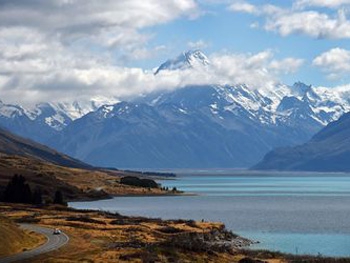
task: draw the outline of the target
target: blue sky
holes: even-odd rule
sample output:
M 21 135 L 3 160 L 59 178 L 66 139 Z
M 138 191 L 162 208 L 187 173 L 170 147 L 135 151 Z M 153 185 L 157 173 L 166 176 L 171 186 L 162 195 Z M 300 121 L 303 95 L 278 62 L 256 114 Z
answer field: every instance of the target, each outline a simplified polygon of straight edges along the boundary
M 285 1 L 231 0 L 89 0 L 2 0 L 0 7 L 0 100 L 33 103 L 38 101 L 85 99 L 98 96 L 113 97 L 133 96 L 161 89 L 174 88 L 189 84 L 236 84 L 245 83 L 255 88 L 273 87 L 276 83 L 292 84 L 298 80 L 316 86 L 350 86 L 350 19 L 349 21 L 350 0 L 293 0 Z M 154 77 L 152 70 L 166 60 L 175 57 L 185 50 L 201 48 L 213 63 L 208 76 L 195 72 L 170 72 Z
M 178 19 L 169 23 L 153 27 L 148 30 L 156 35 L 149 43 L 152 46 L 159 46 L 163 45 L 167 47 L 167 52 L 161 53 L 153 59 L 149 59 L 141 61 L 133 61 L 134 64 L 145 68 L 151 68 L 161 63 L 168 58 L 174 57 L 183 51 L 192 48 L 187 44 L 190 42 L 203 42 L 203 48 L 199 44 L 199 48 L 207 54 L 222 52 L 237 53 L 257 53 L 266 50 L 271 50 L 277 59 L 281 59 L 285 57 L 292 57 L 304 59 L 304 63 L 297 72 L 287 75 L 281 76 L 281 81 L 290 84 L 299 80 L 317 86 L 335 86 L 348 84 L 350 80 L 349 76 L 343 75 L 337 78 L 328 78 L 326 73 L 312 63 L 317 56 L 334 48 L 340 48 L 345 49 L 350 48 L 350 41 L 346 38 L 319 38 L 298 32 L 289 35 L 283 36 L 275 32 L 267 31 L 261 28 L 264 23 L 265 17 L 253 15 L 241 12 L 233 12 L 228 9 L 230 3 L 234 3 L 235 1 L 225 1 L 224 3 L 215 4 L 215 3 L 202 5 L 203 10 L 206 10 L 204 14 L 195 19 Z M 347 5 L 342 5 L 337 8 L 326 8 L 318 6 L 309 7 L 306 11 L 314 11 L 321 12 L 330 16 L 335 16 L 339 9 L 347 10 Z M 270 4 L 289 9 L 293 7 L 294 1 L 250 1 L 249 3 L 256 5 L 263 5 Z M 252 24 L 259 24 L 260 28 L 252 28 Z M 236 1 L 238 3 L 243 3 L 243 1 Z

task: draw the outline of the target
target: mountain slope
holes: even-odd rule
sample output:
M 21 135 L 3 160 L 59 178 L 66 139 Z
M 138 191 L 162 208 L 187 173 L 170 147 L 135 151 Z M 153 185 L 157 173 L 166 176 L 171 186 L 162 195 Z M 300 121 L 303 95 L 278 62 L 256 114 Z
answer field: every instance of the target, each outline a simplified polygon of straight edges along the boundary
M 263 161 L 256 165 L 253 169 L 268 170 L 293 170 L 316 171 L 350 171 L 350 112 L 342 116 L 339 120 L 331 123 L 314 136 L 308 143 L 295 147 L 284 148 L 275 150 L 269 153 L 264 157 Z
M 27 139 L 22 138 L 7 131 L 1 128 L 0 129 L 0 153 L 11 155 L 18 155 L 45 161 L 55 164 L 64 166 L 80 168 L 91 168 L 91 166 L 80 161 L 72 158 L 66 155 L 58 153 L 58 152 L 38 143 L 32 141 Z
M 188 87 L 165 93 L 151 95 L 134 102 L 124 102 L 113 105 L 105 106 L 73 122 L 54 139 L 50 144 L 54 148 L 97 166 L 109 166 L 129 168 L 163 168 L 188 167 L 192 168 L 229 167 L 246 167 L 252 165 L 262 158 L 264 154 L 274 147 L 299 143 L 306 141 L 315 133 L 322 128 L 322 124 L 305 114 L 302 110 L 294 112 L 293 121 L 289 121 L 288 116 L 283 114 L 277 118 L 271 111 L 273 102 L 256 91 L 251 91 L 245 85 L 235 86 L 217 86 Z

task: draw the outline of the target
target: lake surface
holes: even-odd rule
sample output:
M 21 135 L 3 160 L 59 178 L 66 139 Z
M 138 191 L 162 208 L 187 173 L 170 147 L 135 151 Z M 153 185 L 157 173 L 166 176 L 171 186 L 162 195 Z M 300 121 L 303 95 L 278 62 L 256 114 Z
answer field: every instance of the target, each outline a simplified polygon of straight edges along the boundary
M 70 203 L 70 206 L 85 209 L 98 209 L 119 212 L 126 215 L 138 215 L 150 217 L 160 217 L 164 219 L 178 219 L 176 218 L 217 221 L 224 222 L 228 229 L 245 237 L 260 241 L 254 248 L 274 250 L 296 254 L 306 254 L 336 256 L 350 256 L 350 174 L 277 173 L 262 173 L 239 171 L 212 170 L 214 171 L 177 171 L 178 175 L 176 180 L 160 181 L 164 186 L 173 187 L 188 192 L 198 194 L 194 196 L 152 197 L 119 197 L 109 200 Z

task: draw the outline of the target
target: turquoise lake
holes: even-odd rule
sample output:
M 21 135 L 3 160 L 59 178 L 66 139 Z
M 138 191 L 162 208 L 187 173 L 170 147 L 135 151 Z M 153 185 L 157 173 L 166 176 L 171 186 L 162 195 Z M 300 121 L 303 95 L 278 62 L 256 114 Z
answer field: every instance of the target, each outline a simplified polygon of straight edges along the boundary
M 296 254 L 305 254 L 335 256 L 350 256 L 350 174 L 293 173 L 264 173 L 229 170 L 175 171 L 178 175 L 175 180 L 165 180 L 159 181 L 164 186 L 173 187 L 197 195 L 191 196 L 145 197 L 118 197 L 108 200 L 89 202 L 78 202 L 70 203 L 71 207 L 86 209 L 98 209 L 118 212 L 125 215 L 137 215 L 167 219 L 175 219 L 179 218 L 188 219 L 219 221 L 225 223 L 228 229 L 243 236 L 261 242 L 251 248 L 275 250 Z

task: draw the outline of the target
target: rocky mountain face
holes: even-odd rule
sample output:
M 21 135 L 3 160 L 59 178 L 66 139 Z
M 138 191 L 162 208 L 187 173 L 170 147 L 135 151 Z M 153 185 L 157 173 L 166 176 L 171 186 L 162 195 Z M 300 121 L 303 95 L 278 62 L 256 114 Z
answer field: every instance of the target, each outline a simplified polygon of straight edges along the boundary
M 249 167 L 261 160 L 266 153 L 277 147 L 292 146 L 306 142 L 316 133 L 328 124 L 350 110 L 350 91 L 339 88 L 312 87 L 298 82 L 291 86 L 279 84 L 272 88 L 263 87 L 255 89 L 246 85 L 218 85 L 188 86 L 170 91 L 158 92 L 131 100 L 116 103 L 110 101 L 99 107 L 79 107 L 84 110 L 77 110 L 77 106 L 57 107 L 61 104 L 44 104 L 50 109 L 29 111 L 18 106 L 0 105 L 0 123 L 15 132 L 45 143 L 65 153 L 95 165 L 126 168 L 201 168 L 226 167 Z M 201 70 L 210 71 L 210 60 L 199 50 L 183 53 L 177 58 L 166 61 L 155 72 L 156 76 L 165 71 L 180 70 L 194 68 Z M 28 126 L 33 125 L 32 131 Z M 55 109 L 52 112 L 49 106 Z M 9 107 L 13 110 L 11 115 Z
M 95 165 L 121 167 L 148 168 L 190 167 L 194 168 L 231 167 L 248 167 L 258 162 L 269 151 L 276 147 L 300 144 L 308 140 L 326 124 L 337 117 L 346 108 L 338 104 L 339 108 L 319 108 L 317 101 L 310 102 L 310 98 L 314 88 L 298 83 L 291 87 L 281 86 L 286 95 L 278 97 L 278 89 L 272 92 L 270 96 L 265 95 L 244 85 L 230 86 L 220 86 L 216 85 L 187 87 L 166 93 L 152 94 L 138 100 L 103 106 L 96 111 L 88 114 L 73 122 L 49 143 L 59 150 Z M 300 92 L 301 87 L 305 89 L 304 93 Z
M 256 165 L 253 169 L 266 170 L 284 170 L 307 171 L 323 171 L 346 172 L 350 172 L 350 112 L 342 116 L 339 120 L 331 123 L 318 133 L 308 142 L 299 146 L 293 147 L 282 148 L 272 151 L 265 156 L 262 162 Z

